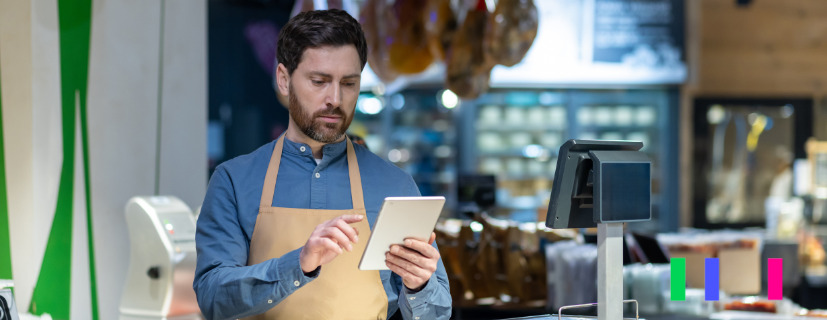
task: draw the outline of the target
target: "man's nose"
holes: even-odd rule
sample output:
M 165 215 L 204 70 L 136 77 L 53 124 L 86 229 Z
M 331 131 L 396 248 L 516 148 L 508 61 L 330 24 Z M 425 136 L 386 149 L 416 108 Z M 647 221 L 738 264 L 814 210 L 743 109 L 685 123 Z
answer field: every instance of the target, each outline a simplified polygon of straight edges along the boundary
M 328 87 L 327 98 L 327 103 L 333 107 L 340 107 L 342 102 L 342 98 L 341 85 L 337 83 L 333 83 L 332 85 Z

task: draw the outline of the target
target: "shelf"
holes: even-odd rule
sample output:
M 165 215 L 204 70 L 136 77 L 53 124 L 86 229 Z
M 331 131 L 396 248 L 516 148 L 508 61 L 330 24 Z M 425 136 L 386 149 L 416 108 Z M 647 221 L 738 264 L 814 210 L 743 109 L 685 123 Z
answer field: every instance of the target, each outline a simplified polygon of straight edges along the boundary
M 514 174 L 502 173 L 492 174 L 492 175 L 496 176 L 499 181 L 506 181 L 525 180 L 523 181 L 541 179 L 549 180 L 553 180 L 554 175 L 546 174 Z
M 655 131 L 656 129 L 654 126 L 654 124 L 649 126 L 639 125 L 602 125 L 588 124 L 590 125 L 579 124 L 580 131 L 591 130 L 602 130 L 625 131 L 629 130 L 640 131 Z
M 481 157 L 492 157 L 503 158 L 512 157 L 530 159 L 536 159 L 539 161 L 540 157 L 529 157 L 524 155 L 522 150 L 516 150 L 512 151 L 480 151 L 478 155 Z M 545 147 L 545 151 L 548 152 L 548 156 L 549 160 L 543 162 L 551 161 L 551 159 L 557 157 L 559 150 L 556 149 L 560 147 L 555 147 L 555 149 Z
M 510 132 L 513 131 L 523 132 L 528 131 L 556 131 L 565 132 L 568 128 L 565 126 L 537 125 L 532 124 L 528 125 L 502 124 L 488 124 L 482 125 L 476 124 L 476 130 L 479 131 Z
M 528 157 L 523 154 L 522 150 L 517 151 L 480 151 L 479 154 L 480 157 L 516 157 L 530 159 L 535 159 L 538 157 Z M 553 151 L 549 150 L 549 157 L 555 157 L 558 151 Z
M 554 175 L 552 174 L 545 173 L 533 174 L 513 174 L 507 173 L 504 177 L 512 179 L 536 179 L 538 178 L 553 179 Z
M 521 175 L 507 174 L 503 176 L 502 175 L 504 181 L 519 180 L 536 180 L 538 179 L 551 180 L 555 179 L 553 175 L 545 174 L 533 175 L 527 174 Z

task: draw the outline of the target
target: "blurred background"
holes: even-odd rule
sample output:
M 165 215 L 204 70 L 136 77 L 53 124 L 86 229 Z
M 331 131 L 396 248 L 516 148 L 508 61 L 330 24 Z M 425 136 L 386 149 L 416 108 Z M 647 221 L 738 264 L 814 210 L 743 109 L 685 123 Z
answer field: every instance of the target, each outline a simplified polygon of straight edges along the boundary
M 145 0 L 0 0 L 0 279 L 13 280 L 18 310 L 35 318 L 47 313 L 55 319 L 114 319 L 119 317 L 130 263 L 130 231 L 123 211 L 133 196 L 171 196 L 179 200 L 195 218 L 212 172 L 222 162 L 252 151 L 286 131 L 288 111 L 272 87 L 278 30 L 299 11 L 341 7 L 362 22 L 369 45 L 369 63 L 363 72 L 360 96 L 349 134 L 360 137 L 371 151 L 411 174 L 423 195 L 443 195 L 447 199 L 437 231 L 442 255 L 450 275 L 455 319 L 492 319 L 553 313 L 561 306 L 595 301 L 596 231 L 591 229 L 553 230 L 544 227 L 560 146 L 569 139 L 639 140 L 652 163 L 652 220 L 625 225 L 625 295 L 639 300 L 648 318 L 716 318 L 729 309 L 762 309 L 782 318 L 827 308 L 827 269 L 824 251 L 827 234 L 827 2 L 808 0 Z M 732 277 L 736 283 L 721 285 L 721 302 L 703 301 L 703 258 L 721 258 L 721 278 Z M 687 302 L 669 301 L 669 257 L 687 258 Z M 767 258 L 784 258 L 784 298 L 781 302 L 767 300 Z

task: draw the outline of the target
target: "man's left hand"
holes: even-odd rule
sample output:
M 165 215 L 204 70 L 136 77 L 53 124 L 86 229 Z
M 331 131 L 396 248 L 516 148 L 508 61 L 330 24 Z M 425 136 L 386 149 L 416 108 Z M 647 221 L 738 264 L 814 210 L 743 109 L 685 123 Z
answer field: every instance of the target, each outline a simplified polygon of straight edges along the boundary
M 427 242 L 420 239 L 410 238 L 406 239 L 403 245 L 392 245 L 389 252 L 386 253 L 386 265 L 395 273 L 401 277 L 405 286 L 409 289 L 415 291 L 421 290 L 435 271 L 440 257 L 438 250 L 431 245 L 435 239 L 435 233 L 433 233 Z

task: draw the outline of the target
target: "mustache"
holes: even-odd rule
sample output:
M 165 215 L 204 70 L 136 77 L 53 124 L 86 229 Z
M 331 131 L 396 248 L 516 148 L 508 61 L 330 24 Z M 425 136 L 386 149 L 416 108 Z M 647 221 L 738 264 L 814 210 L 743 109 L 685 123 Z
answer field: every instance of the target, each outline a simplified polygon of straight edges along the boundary
M 345 116 L 344 112 L 341 108 L 337 107 L 333 108 L 332 108 L 325 110 L 319 111 L 315 113 L 314 112 L 313 118 L 327 116 L 338 116 L 344 118 L 345 118 Z

